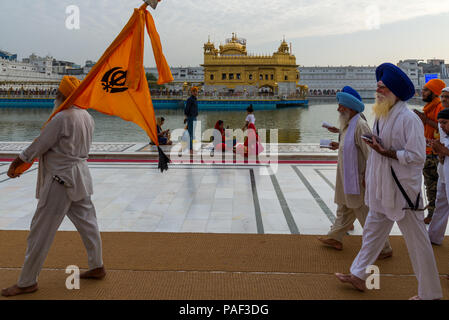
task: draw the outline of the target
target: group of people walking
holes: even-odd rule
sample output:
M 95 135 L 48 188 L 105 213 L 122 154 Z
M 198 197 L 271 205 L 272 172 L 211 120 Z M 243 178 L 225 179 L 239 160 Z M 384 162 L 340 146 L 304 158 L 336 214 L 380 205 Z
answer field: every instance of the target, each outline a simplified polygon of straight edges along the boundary
M 405 73 L 394 64 L 384 63 L 376 69 L 377 85 L 376 101 L 373 108 L 375 120 L 372 131 L 363 114 L 365 107 L 361 97 L 354 89 L 347 87 L 337 94 L 340 127 L 329 129 L 339 134 L 339 141 L 332 144 L 339 156 L 336 181 L 335 200 L 338 206 L 336 220 L 327 237 L 319 238 L 320 242 L 339 250 L 343 250 L 343 237 L 357 218 L 363 227 L 363 237 L 362 246 L 350 269 L 350 274 L 335 274 L 340 281 L 351 284 L 360 291 L 365 291 L 366 269 L 378 259 L 385 259 L 394 256 L 388 237 L 395 221 L 403 234 L 418 283 L 418 294 L 414 299 L 442 299 L 442 289 L 433 251 L 432 243 L 439 245 L 443 240 L 449 213 L 448 193 L 446 177 L 449 173 L 449 90 L 441 80 L 433 80 L 426 84 L 423 97 L 429 103 L 422 112 L 413 112 L 406 102 L 415 95 L 414 85 Z M 32 221 L 24 265 L 17 284 L 2 290 L 2 296 L 13 296 L 36 291 L 38 277 L 55 235 L 65 215 L 71 219 L 80 233 L 88 254 L 89 270 L 81 274 L 81 278 L 102 279 L 107 274 L 103 265 L 101 239 L 94 206 L 91 200 L 92 190 L 92 180 L 87 163 L 88 154 L 92 141 L 94 121 L 86 110 L 73 106 L 58 113 L 42 131 L 39 137 L 11 163 L 8 173 L 9 178 L 18 178 L 21 167 L 39 158 L 39 166 L 37 190 L 38 206 Z M 256 132 L 254 111 L 250 107 L 243 129 L 248 131 L 244 145 L 238 146 L 232 145 L 233 150 L 246 156 L 260 153 L 261 145 Z M 190 136 L 190 151 L 193 155 L 193 140 L 194 124 L 198 115 L 197 89 L 193 88 L 185 109 L 185 123 Z M 79 86 L 79 80 L 73 77 L 64 77 L 58 90 L 55 107 L 59 106 Z M 427 185 L 431 223 L 428 232 L 425 223 L 423 198 L 421 193 L 423 170 Z M 226 132 L 223 122 L 218 121 L 215 128 L 222 137 L 213 143 L 216 150 L 227 150 Z M 161 129 L 164 120 L 160 118 L 158 133 L 162 136 L 169 133 Z
M 418 281 L 418 295 L 411 299 L 442 299 L 442 293 L 440 280 L 431 243 L 440 245 L 443 240 L 448 220 L 449 210 L 445 180 L 446 166 L 449 174 L 449 148 L 449 109 L 444 109 L 449 107 L 449 88 L 439 79 L 430 80 L 425 86 L 423 92 L 423 100 L 429 103 L 424 108 L 424 112 L 412 111 L 407 103 L 415 94 L 414 84 L 402 70 L 393 64 L 385 63 L 376 69 L 377 86 L 376 99 L 373 109 L 375 120 L 372 131 L 363 115 L 365 107 L 360 95 L 351 87 L 345 87 L 337 96 L 340 128 L 328 128 L 332 132 L 339 133 L 339 142 L 332 143 L 331 147 L 338 151 L 338 161 L 335 194 L 335 201 L 338 206 L 336 219 L 327 236 L 318 238 L 322 243 L 338 250 L 343 250 L 343 237 L 357 218 L 363 228 L 362 246 L 350 269 L 350 274 L 335 274 L 340 281 L 351 284 L 360 291 L 366 290 L 365 280 L 368 276 L 366 269 L 378 260 L 393 257 L 393 251 L 388 240 L 393 224 L 397 223 L 404 237 L 414 271 Z M 425 209 L 421 192 L 423 174 L 426 182 L 429 204 Z M 445 93 L 444 104 L 442 106 L 439 96 Z M 426 221 L 424 214 L 426 209 L 430 210 Z M 428 232 L 425 222 L 431 223 Z

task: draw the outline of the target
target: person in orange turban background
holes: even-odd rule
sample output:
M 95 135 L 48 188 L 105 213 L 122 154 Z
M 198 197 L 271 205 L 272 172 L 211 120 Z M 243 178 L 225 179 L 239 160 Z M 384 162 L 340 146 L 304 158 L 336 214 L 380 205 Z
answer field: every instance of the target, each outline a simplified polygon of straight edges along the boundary
M 425 84 L 422 91 L 422 100 L 427 103 L 424 107 L 422 112 L 415 110 L 415 113 L 419 116 L 423 123 L 425 128 L 425 137 L 428 142 L 439 139 L 439 135 L 437 115 L 443 108 L 439 97 L 446 86 L 445 82 L 439 79 L 432 79 Z M 426 160 L 423 172 L 428 204 L 428 214 L 425 220 L 426 225 L 430 223 L 435 209 L 435 204 L 437 191 L 438 175 L 438 156 L 433 152 L 431 147 L 427 147 L 426 152 Z
M 102 279 L 106 274 L 103 264 L 101 239 L 97 221 L 95 208 L 91 200 L 93 192 L 92 180 L 87 163 L 88 155 L 92 141 L 94 126 L 94 121 L 91 115 L 85 110 L 72 105 L 54 116 L 43 129 L 39 137 L 13 161 L 8 172 L 9 178 L 17 178 L 21 172 L 16 169 L 25 164 L 31 165 L 35 159 L 39 158 L 38 174 L 36 196 L 39 200 L 31 225 L 24 265 L 19 280 L 16 285 L 2 290 L 2 295 L 6 297 L 35 292 L 38 288 L 37 279 L 57 231 L 65 216 L 71 220 L 80 234 L 87 251 L 89 271 L 82 273 L 79 277 L 84 278 Z M 55 110 L 75 91 L 81 82 L 74 77 L 65 76 L 62 80 L 55 99 Z

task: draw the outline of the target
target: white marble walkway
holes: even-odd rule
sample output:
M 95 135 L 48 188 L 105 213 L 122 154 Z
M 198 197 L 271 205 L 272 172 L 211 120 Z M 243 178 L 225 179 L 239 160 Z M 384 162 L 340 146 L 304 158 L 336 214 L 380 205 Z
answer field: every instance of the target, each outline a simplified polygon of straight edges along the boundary
M 169 171 L 162 175 L 153 164 L 124 163 L 90 163 L 95 193 L 93 198 L 101 231 L 150 232 L 200 232 L 225 233 L 326 234 L 335 218 L 336 206 L 333 202 L 333 185 L 335 181 L 336 165 L 312 165 L 286 164 L 280 165 L 274 175 L 263 175 L 265 166 L 228 165 L 224 166 L 192 165 L 172 165 Z M 34 197 L 36 177 L 36 164 L 19 179 L 11 180 L 6 175 L 8 164 L 0 162 L 0 230 L 28 230 L 37 202 Z M 66 218 L 61 226 L 60 230 L 70 231 L 75 230 L 70 221 Z M 357 222 L 353 234 L 360 235 L 362 230 Z M 396 225 L 391 234 L 401 234 Z

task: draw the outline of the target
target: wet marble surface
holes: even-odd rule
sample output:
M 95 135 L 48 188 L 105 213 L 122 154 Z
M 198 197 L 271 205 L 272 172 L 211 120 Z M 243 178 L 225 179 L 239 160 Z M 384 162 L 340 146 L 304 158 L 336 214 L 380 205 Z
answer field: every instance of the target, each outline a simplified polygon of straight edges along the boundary
M 323 149 L 319 147 L 319 144 L 314 144 L 298 143 L 296 144 L 264 144 L 265 150 L 273 153 L 286 154 L 322 154 L 335 155 L 336 152 L 329 149 Z M 149 152 L 154 153 L 158 152 L 156 146 L 143 143 L 93 143 L 91 149 L 91 153 L 100 152 L 120 153 L 124 152 L 128 153 L 132 152 L 141 153 Z M 0 142 L 0 152 L 21 152 L 31 143 L 29 142 Z M 209 143 L 195 143 L 194 150 L 211 150 L 213 144 Z M 172 146 L 162 146 L 162 148 L 165 152 L 169 152 L 173 149 L 180 148 L 180 144 L 176 144 Z
M 171 165 L 169 171 L 161 174 L 153 164 L 124 163 L 89 163 L 94 183 L 93 201 L 96 207 L 98 220 L 101 231 L 154 232 L 199 232 L 222 233 L 261 233 L 288 234 L 298 232 L 302 234 L 326 234 L 331 226 L 332 216 L 335 216 L 336 206 L 333 201 L 336 165 L 280 165 L 272 168 L 274 176 L 266 175 L 266 167 L 262 165 Z M 6 175 L 8 163 L 0 161 L 0 230 L 28 230 L 37 202 L 35 198 L 36 165 L 18 179 L 9 179 Z M 59 230 L 72 231 L 76 229 L 66 217 Z M 352 234 L 360 235 L 363 231 L 357 221 Z M 391 234 L 401 234 L 396 225 Z M 306 179 L 306 183 L 298 177 L 297 171 Z

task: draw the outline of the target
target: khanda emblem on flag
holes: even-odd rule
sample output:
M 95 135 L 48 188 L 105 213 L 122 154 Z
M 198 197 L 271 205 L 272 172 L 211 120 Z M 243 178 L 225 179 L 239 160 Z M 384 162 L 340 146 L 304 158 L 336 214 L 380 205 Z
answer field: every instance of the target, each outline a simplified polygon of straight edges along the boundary
M 106 72 L 101 80 L 103 87 L 104 91 L 108 92 L 109 93 L 119 93 L 128 90 L 128 87 L 125 86 L 126 83 L 127 71 L 123 71 L 121 67 L 116 67 Z

